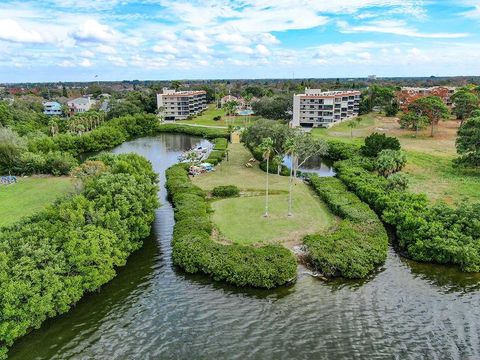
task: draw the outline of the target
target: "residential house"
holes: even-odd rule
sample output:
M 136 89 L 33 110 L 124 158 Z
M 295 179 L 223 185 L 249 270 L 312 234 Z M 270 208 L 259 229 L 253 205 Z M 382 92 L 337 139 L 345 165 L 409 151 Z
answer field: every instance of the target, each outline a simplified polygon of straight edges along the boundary
M 43 103 L 44 111 L 42 112 L 46 115 L 53 116 L 61 116 L 63 113 L 61 104 L 55 101 L 49 101 Z
M 67 107 L 68 105 L 71 114 L 74 114 L 86 112 L 92 109 L 92 108 L 96 103 L 96 101 L 89 96 L 85 97 L 80 97 L 75 99 L 69 100 L 67 103 Z

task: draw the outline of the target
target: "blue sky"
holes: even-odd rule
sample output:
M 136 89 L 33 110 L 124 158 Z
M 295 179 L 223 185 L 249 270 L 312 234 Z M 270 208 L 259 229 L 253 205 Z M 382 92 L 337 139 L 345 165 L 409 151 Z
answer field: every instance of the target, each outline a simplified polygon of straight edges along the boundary
M 17 1 L 3 0 L 0 4 L 0 82 L 41 81 L 90 81 L 98 74 L 99 80 L 150 79 L 266 78 L 316 77 L 362 77 L 372 74 L 383 76 L 480 75 L 480 0 L 205 0 L 150 0 L 140 1 L 118 0 L 88 1 L 71 0 Z

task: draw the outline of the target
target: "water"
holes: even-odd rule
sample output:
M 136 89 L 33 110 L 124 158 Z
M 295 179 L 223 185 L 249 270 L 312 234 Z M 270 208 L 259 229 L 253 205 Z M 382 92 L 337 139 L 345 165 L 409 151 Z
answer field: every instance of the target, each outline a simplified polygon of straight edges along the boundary
M 333 168 L 333 162 L 327 160 L 320 157 L 312 157 L 302 164 L 299 170 L 304 173 L 315 173 L 323 177 L 330 177 L 335 176 L 335 172 Z M 283 165 L 291 169 L 292 160 L 290 156 L 285 156 L 283 160 Z
M 391 250 L 384 266 L 368 279 L 360 282 L 339 280 L 326 283 L 312 277 L 301 267 L 296 285 L 269 291 L 248 289 L 244 290 L 213 282 L 205 276 L 187 276 L 172 266 L 170 242 L 174 223 L 171 206 L 165 199 L 165 189 L 158 192 L 163 205 L 158 209 L 151 238 L 146 239 L 144 247 L 130 257 L 127 266 L 119 270 L 118 276 L 97 293 L 89 295 L 67 314 L 48 321 L 38 330 L 18 341 L 10 353 L 12 359 L 309 359 L 480 359 L 480 276 L 459 273 L 456 269 L 412 262 L 402 258 Z M 201 139 L 180 135 L 164 135 L 156 137 L 139 139 L 120 145 L 114 152 L 136 152 L 150 159 L 164 184 L 164 170 L 176 161 L 181 152 L 200 143 Z

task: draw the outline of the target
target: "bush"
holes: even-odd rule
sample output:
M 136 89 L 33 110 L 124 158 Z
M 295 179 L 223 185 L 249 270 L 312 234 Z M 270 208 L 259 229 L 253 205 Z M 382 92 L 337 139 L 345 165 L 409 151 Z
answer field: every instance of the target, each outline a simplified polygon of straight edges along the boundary
M 404 191 L 408 188 L 409 180 L 408 176 L 404 173 L 400 172 L 398 172 L 388 176 L 387 181 L 388 179 L 387 189 L 393 191 Z
M 313 265 L 326 276 L 340 276 L 348 278 L 363 278 L 373 271 L 375 267 L 384 262 L 386 258 L 388 245 L 388 237 L 382 224 L 374 212 L 355 195 L 349 192 L 345 185 L 340 180 L 333 178 L 319 177 L 315 175 L 310 175 L 310 184 L 314 190 L 327 205 L 333 213 L 343 218 L 337 226 L 322 234 L 305 236 L 304 242 L 307 247 L 310 260 Z
M 226 245 L 214 242 L 211 238 L 212 225 L 209 214 L 210 210 L 203 191 L 191 183 L 186 168 L 182 163 L 173 166 L 166 171 L 166 188 L 175 208 L 175 221 L 172 257 L 175 265 L 179 266 L 189 273 L 203 273 L 211 276 L 214 280 L 227 282 L 239 286 L 249 286 L 263 288 L 271 288 L 285 284 L 293 280 L 296 275 L 296 259 L 290 251 L 280 246 L 271 245 L 257 248 L 249 246 L 235 245 Z
M 421 194 L 414 194 L 403 191 L 397 191 L 391 188 L 392 181 L 372 173 L 363 168 L 355 158 L 335 163 L 337 175 L 342 181 L 364 201 L 368 203 L 384 221 L 395 229 L 399 246 L 403 249 L 410 258 L 419 261 L 426 261 L 444 264 L 456 264 L 464 271 L 476 272 L 480 271 L 480 204 L 460 204 L 459 208 L 453 209 L 444 204 L 430 205 L 425 195 Z
M 386 149 L 381 151 L 378 155 L 377 159 L 375 161 L 375 168 L 382 176 L 386 177 L 399 171 L 405 166 L 407 161 L 406 156 L 402 151 Z
M 228 146 L 228 142 L 226 138 L 216 138 L 214 141 L 214 150 L 226 150 Z
M 49 173 L 57 176 L 64 175 L 68 175 L 73 168 L 78 165 L 78 161 L 69 153 L 63 153 L 58 151 L 56 152 L 51 152 L 45 155 L 45 173 Z
M 163 124 L 158 127 L 157 132 L 164 133 L 162 132 L 171 133 L 182 133 L 191 135 L 195 136 L 199 136 L 203 137 L 207 139 L 224 138 L 229 139 L 229 134 L 227 129 L 211 128 L 197 126 L 193 126 L 177 124 Z
M 214 119 L 212 120 L 216 121 L 220 121 L 221 120 L 221 116 L 220 115 L 218 115 L 212 118 Z
M 394 137 L 388 137 L 384 134 L 374 133 L 365 138 L 365 145 L 361 149 L 362 154 L 366 156 L 372 157 L 376 157 L 381 151 L 387 149 L 396 150 L 400 150 L 401 147 L 398 139 Z
M 0 315 L 1 319 L 0 340 L 0 353 L 6 353 L 6 349 L 14 340 L 39 327 L 47 318 L 67 312 L 85 293 L 97 290 L 115 276 L 115 268 L 124 265 L 129 255 L 142 246 L 142 241 L 150 232 L 155 210 L 158 205 L 157 195 L 158 187 L 152 180 L 156 178 L 150 164 L 138 155 L 109 156 L 111 171 L 105 172 L 86 183 L 82 193 L 63 200 L 30 218 L 0 230 Z
M 345 160 L 359 155 L 360 151 L 360 147 L 355 144 L 351 144 L 339 141 L 328 140 L 328 158 L 335 161 L 340 160 Z
M 228 185 L 226 186 L 219 186 L 215 187 L 212 191 L 212 196 L 221 198 L 232 197 L 238 196 L 240 192 L 237 186 L 233 185 Z

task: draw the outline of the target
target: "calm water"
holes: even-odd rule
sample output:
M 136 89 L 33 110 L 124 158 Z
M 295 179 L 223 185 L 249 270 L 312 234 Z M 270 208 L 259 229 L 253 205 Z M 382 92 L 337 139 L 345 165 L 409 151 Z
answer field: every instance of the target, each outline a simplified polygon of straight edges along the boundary
M 66 315 L 47 321 L 41 329 L 33 332 L 17 343 L 10 353 L 12 359 L 350 359 L 480 359 L 480 277 L 460 273 L 454 269 L 415 263 L 404 259 L 391 250 L 385 264 L 374 276 L 363 282 L 337 281 L 326 283 L 311 277 L 301 268 L 296 285 L 271 291 L 242 290 L 216 283 L 203 276 L 186 276 L 173 268 L 170 257 L 173 222 L 172 209 L 166 199 L 163 187 L 159 194 L 163 205 L 158 210 L 151 237 L 146 239 L 144 247 L 130 258 L 126 267 L 120 269 L 118 276 L 97 293 L 88 296 Z M 114 152 L 136 152 L 150 159 L 164 182 L 164 170 L 173 163 L 181 152 L 201 142 L 198 138 L 167 134 L 156 137 L 139 139 L 119 146 Z
M 298 169 L 304 173 L 315 173 L 319 175 L 319 176 L 323 176 L 328 177 L 335 176 L 335 172 L 333 168 L 332 169 L 333 162 L 325 160 L 319 157 L 313 157 L 306 162 Z M 290 156 L 286 156 L 282 163 L 290 169 L 292 161 Z

